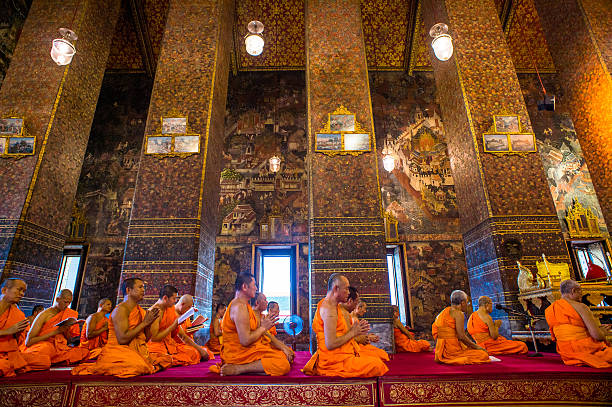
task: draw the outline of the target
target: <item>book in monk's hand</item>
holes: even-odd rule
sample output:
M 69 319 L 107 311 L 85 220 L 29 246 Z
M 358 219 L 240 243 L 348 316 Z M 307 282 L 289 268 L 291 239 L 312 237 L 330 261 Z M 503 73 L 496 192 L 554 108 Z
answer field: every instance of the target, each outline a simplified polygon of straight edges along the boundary
M 86 321 L 82 319 L 77 319 L 73 317 L 69 317 L 59 322 L 55 325 L 56 327 L 71 326 L 78 323 L 82 323 Z
M 198 324 L 200 325 L 194 325 L 186 329 L 185 330 L 186 333 L 189 334 L 193 333 L 203 328 L 205 326 L 202 324 Z
M 194 326 L 199 325 L 203 325 L 207 320 L 207 318 L 205 318 L 201 315 L 199 315 L 192 321 L 191 325 Z
M 178 325 L 182 324 L 183 322 L 189 318 L 194 315 L 195 311 L 195 307 L 191 307 L 183 314 L 179 316 L 178 321 Z

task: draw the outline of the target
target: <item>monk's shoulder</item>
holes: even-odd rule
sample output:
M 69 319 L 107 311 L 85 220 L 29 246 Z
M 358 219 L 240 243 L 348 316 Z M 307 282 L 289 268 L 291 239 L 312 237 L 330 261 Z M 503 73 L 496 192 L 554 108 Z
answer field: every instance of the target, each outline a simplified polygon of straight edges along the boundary
M 53 309 L 51 308 L 47 308 L 38 315 L 36 319 L 37 320 L 44 324 L 46 322 L 51 318 L 57 314 L 58 313 L 53 312 Z

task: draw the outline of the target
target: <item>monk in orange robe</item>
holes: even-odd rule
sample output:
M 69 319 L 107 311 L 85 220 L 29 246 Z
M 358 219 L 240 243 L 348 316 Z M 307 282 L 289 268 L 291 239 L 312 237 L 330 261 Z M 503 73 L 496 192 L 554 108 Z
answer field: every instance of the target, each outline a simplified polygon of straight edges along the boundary
M 379 358 L 384 361 L 389 361 L 389 356 L 386 351 L 370 344 L 372 342 L 377 343 L 380 339 L 378 335 L 372 333 L 368 333 L 357 337 L 355 339 L 359 346 L 359 354 L 365 356 L 374 356 Z M 357 308 L 358 304 L 361 303 L 359 294 L 356 288 L 349 286 L 349 295 L 347 301 L 341 304 L 340 305 L 340 309 L 345 320 L 347 326 L 352 326 L 354 323 L 359 322 L 359 318 L 352 314 Z
M 557 344 L 557 350 L 566 365 L 585 365 L 597 368 L 607 368 L 612 367 L 612 348 L 606 340 L 607 332 L 600 325 L 587 305 L 582 303 L 582 290 L 579 284 L 572 280 L 565 280 L 560 284 L 561 299 L 556 301 L 545 310 L 545 316 L 553 339 Z
M 78 346 L 74 347 L 68 345 L 75 338 L 80 336 L 80 329 L 78 323 L 78 315 L 76 311 L 68 308 L 73 299 L 72 292 L 67 289 L 63 289 L 59 294 L 55 301 L 54 306 L 45 310 L 37 316 L 29 332 L 25 342 L 26 348 L 24 352 L 32 355 L 36 357 L 43 356 L 48 356 L 53 364 L 63 363 L 74 364 L 86 360 L 89 356 L 89 350 Z M 73 319 L 69 323 L 63 326 L 57 326 L 57 324 L 69 318 Z
M 392 306 L 393 311 L 394 321 L 393 320 L 394 332 L 395 348 L 397 353 L 406 352 L 410 352 L 414 353 L 431 351 L 432 349 L 431 344 L 425 340 L 415 340 L 413 333 L 409 331 L 407 327 L 402 324 L 400 320 L 400 315 L 399 308 L 395 305 Z
M 180 338 L 185 344 L 195 349 L 200 355 L 200 361 L 207 361 L 215 358 L 215 354 L 205 346 L 201 346 L 194 341 L 194 333 L 189 333 L 188 330 L 192 326 L 192 322 L 190 318 L 187 318 L 179 327 L 185 335 Z M 179 300 L 175 306 L 175 311 L 179 317 L 189 310 L 193 305 L 193 297 L 188 294 L 184 294 Z M 178 333 L 178 329 L 172 332 L 175 337 Z M 205 318 L 202 322 L 206 322 L 209 318 Z
M 268 302 L 267 310 L 267 314 L 270 315 L 279 315 L 280 310 L 279 305 L 278 303 L 274 301 L 269 301 L 271 302 Z M 275 336 L 277 335 L 277 331 L 276 326 L 274 326 L 267 332 L 271 335 Z
M 24 353 L 19 348 L 19 342 L 25 331 L 29 323 L 24 314 L 18 307 L 17 304 L 23 297 L 27 288 L 26 284 L 22 279 L 10 278 L 4 281 L 1 288 L 0 305 L 0 377 L 8 377 L 15 376 L 16 372 L 21 373 L 34 370 L 45 370 L 50 368 L 51 362 L 48 356 L 42 355 L 39 357 Z
M 263 373 L 273 376 L 285 375 L 289 372 L 291 355 L 273 347 L 271 343 L 265 343 L 263 339 L 264 334 L 277 322 L 278 318 L 263 318 L 260 325 L 249 303 L 250 299 L 254 297 L 257 291 L 257 286 L 252 275 L 245 273 L 239 273 L 235 285 L 235 297 L 229 305 L 222 322 L 223 338 L 223 345 L 221 351 L 222 366 L 214 365 L 209 370 L 225 375 L 254 374 Z
M 523 342 L 519 341 L 509 340 L 499 334 L 499 328 L 502 322 L 501 320 L 493 321 L 490 314 L 493 309 L 492 299 L 487 296 L 481 296 L 478 301 L 478 310 L 472 313 L 467 324 L 467 329 L 470 334 L 477 344 L 485 349 L 489 355 L 524 354 L 528 352 L 527 345 Z
M 102 350 L 102 347 L 108 342 L 108 319 L 105 315 L 112 311 L 112 304 L 111 300 L 107 298 L 104 298 L 99 301 L 97 312 L 88 317 L 81 331 L 81 337 L 79 346 L 88 349 L 90 352 L 89 358 L 94 359 L 98 357 Z
M 216 307 L 215 314 L 210 324 L 209 336 L 209 340 L 206 344 L 207 348 L 211 351 L 216 355 L 220 354 L 221 350 L 222 342 L 222 319 L 226 311 L 226 305 L 222 303 L 218 303 Z
M 435 362 L 456 365 L 460 365 L 486 363 L 490 362 L 489 356 L 485 349 L 470 340 L 467 336 L 464 329 L 464 314 L 467 310 L 467 306 L 468 298 L 466 293 L 460 290 L 456 290 L 451 293 L 451 306 L 444 309 L 436 318 L 432 326 L 432 333 L 437 342 L 435 348 Z
M 252 308 L 258 323 L 258 325 L 261 325 L 261 320 L 267 318 L 278 318 L 278 306 L 276 311 L 268 312 L 267 314 L 263 314 L 264 310 L 268 309 L 268 303 L 267 298 L 264 293 L 258 292 L 250 302 Z M 271 329 L 264 333 L 262 341 L 267 344 L 272 344 L 272 346 L 283 351 L 287 355 L 289 355 L 289 360 L 291 364 L 296 354 L 290 348 L 276 337 L 276 330 L 274 325 Z M 271 333 L 272 329 L 274 329 L 274 334 Z
M 159 316 L 159 308 L 153 308 L 145 312 L 138 304 L 143 299 L 145 291 L 144 282 L 137 278 L 128 278 L 121 284 L 121 291 L 124 296 L 123 302 L 116 306 L 112 313 L 109 322 L 108 341 L 95 363 L 83 363 L 72 370 L 73 375 L 86 375 L 90 374 L 109 375 L 125 378 L 141 375 L 151 374 L 168 367 L 172 364 L 172 357 L 168 355 L 156 356 L 150 355 L 146 343 L 151 336 L 149 327 Z
M 345 276 L 337 273 L 331 275 L 328 284 L 327 296 L 318 303 L 316 313 L 312 325 L 312 329 L 317 338 L 318 349 L 301 371 L 306 374 L 313 375 L 351 377 L 372 377 L 384 375 L 389 369 L 378 356 L 367 356 L 360 353 L 360 347 L 355 340 L 355 337 L 367 334 L 370 328 L 368 322 L 364 320 L 359 321 L 349 326 L 342 313 L 340 303 L 346 302 L 349 294 L 349 281 Z
M 178 325 L 178 315 L 174 307 L 177 301 L 178 295 L 178 290 L 174 287 L 170 285 L 164 285 L 160 291 L 159 300 L 151 307 L 160 309 L 160 317 L 154 321 L 150 328 L 151 332 L 151 338 L 147 345 L 152 356 L 155 356 L 168 354 L 172 356 L 172 366 L 182 366 L 196 364 L 200 362 L 200 354 L 196 349 L 185 344 L 181 338 L 186 336 L 182 329 Z

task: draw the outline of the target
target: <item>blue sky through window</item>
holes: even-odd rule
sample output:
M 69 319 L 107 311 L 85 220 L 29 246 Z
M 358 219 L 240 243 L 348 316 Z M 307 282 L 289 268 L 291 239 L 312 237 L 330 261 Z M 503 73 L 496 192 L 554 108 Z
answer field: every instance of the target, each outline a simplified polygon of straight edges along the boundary
M 262 292 L 266 295 L 268 301 L 275 301 L 279 303 L 280 311 L 280 317 L 279 322 L 282 322 L 283 318 L 291 314 L 290 300 L 291 282 L 290 284 L 291 264 L 291 256 L 267 256 L 263 255 L 263 287 L 261 287 Z

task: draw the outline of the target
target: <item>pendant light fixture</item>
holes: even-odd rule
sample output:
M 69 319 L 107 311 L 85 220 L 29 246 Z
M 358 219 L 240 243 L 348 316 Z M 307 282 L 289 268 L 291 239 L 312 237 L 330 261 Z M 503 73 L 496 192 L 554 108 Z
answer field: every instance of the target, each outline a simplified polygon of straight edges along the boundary
M 255 20 L 250 22 L 247 26 L 249 33 L 245 37 L 245 44 L 247 53 L 253 56 L 257 56 L 261 54 L 263 50 L 265 42 L 261 34 L 264 29 L 264 25 L 259 21 Z
M 452 57 L 453 53 L 453 45 L 451 36 L 447 34 L 448 30 L 448 26 L 443 23 L 438 23 L 431 27 L 429 34 L 433 39 L 431 45 L 434 51 L 435 56 L 441 61 L 446 61 Z

